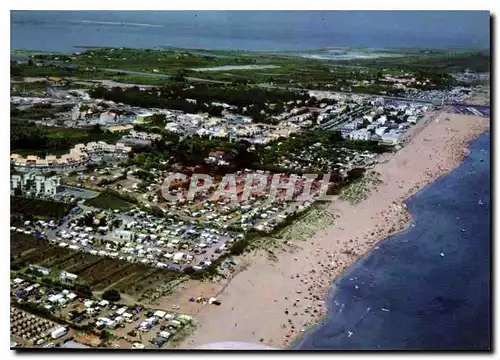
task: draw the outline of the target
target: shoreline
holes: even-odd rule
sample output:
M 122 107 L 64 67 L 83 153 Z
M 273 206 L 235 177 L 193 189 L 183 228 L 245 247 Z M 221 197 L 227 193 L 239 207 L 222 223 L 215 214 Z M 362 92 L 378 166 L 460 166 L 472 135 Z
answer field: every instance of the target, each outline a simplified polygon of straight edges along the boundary
M 465 159 L 470 154 L 467 152 L 464 157 L 455 168 L 438 176 L 435 180 L 428 183 L 404 200 L 403 204 L 408 220 L 402 229 L 388 235 L 384 238 L 375 242 L 375 246 L 371 248 L 365 253 L 351 264 L 348 269 L 339 276 L 333 280 L 331 286 L 326 295 L 327 312 L 318 322 L 308 328 L 305 332 L 300 334 L 292 340 L 288 347 L 281 350 L 292 350 L 301 343 L 305 337 L 312 336 L 323 325 L 330 319 L 332 309 L 330 300 L 336 295 L 336 291 L 335 284 L 341 281 L 347 276 L 349 271 L 354 270 L 360 261 L 372 254 L 375 248 L 391 238 L 395 236 L 403 234 L 412 230 L 412 226 L 415 222 L 415 218 L 408 208 L 408 203 L 423 192 L 427 187 L 431 185 L 440 178 L 449 174 L 455 170 Z M 470 139 L 467 143 L 467 149 L 469 149 L 471 144 L 479 138 L 491 130 L 487 130 L 474 138 Z
M 411 217 L 404 204 L 421 189 L 442 175 L 457 167 L 466 155 L 469 142 L 489 130 L 489 119 L 441 112 L 423 122 L 422 129 L 416 128 L 414 134 L 404 148 L 391 156 L 388 161 L 377 165 L 375 169 L 381 174 L 383 183 L 372 190 L 366 199 L 354 206 L 340 201 L 328 206 L 335 218 L 334 225 L 325 230 L 320 230 L 307 242 L 293 244 L 301 249 L 293 252 L 275 250 L 279 261 L 271 264 L 264 249 L 250 256 L 252 264 L 232 279 L 218 296 L 223 306 L 201 308 L 197 315 L 199 326 L 192 335 L 178 347 L 187 349 L 213 342 L 226 341 L 246 341 L 286 349 L 301 335 L 313 328 L 327 316 L 327 303 L 330 287 L 340 278 L 347 268 L 363 257 L 378 243 L 390 236 L 407 229 L 411 224 Z
M 470 153 L 471 146 L 485 136 L 490 136 L 492 129 L 486 129 L 485 131 L 476 136 L 471 137 L 467 142 L 467 151 L 458 165 L 449 171 L 442 174 L 433 181 L 428 183 L 404 200 L 405 210 L 408 214 L 409 220 L 407 224 L 401 230 L 390 234 L 385 238 L 376 242 L 376 245 L 370 249 L 353 263 L 348 270 L 344 272 L 338 277 L 334 279 L 326 297 L 327 311 L 326 315 L 319 319 L 317 323 L 302 334 L 293 339 L 289 346 L 282 350 L 293 350 L 303 342 L 306 337 L 311 345 L 311 339 L 316 339 L 315 335 L 322 327 L 326 323 L 332 320 L 335 315 L 342 311 L 337 301 L 333 301 L 337 293 L 337 284 L 343 281 L 345 285 L 346 278 L 351 278 L 348 280 L 358 279 L 354 274 L 360 274 L 358 266 L 362 266 L 361 262 L 370 256 L 373 258 L 376 250 L 386 242 L 400 236 L 404 236 L 412 231 L 414 226 L 419 220 L 418 212 L 422 212 L 422 209 L 418 210 L 410 206 L 410 202 L 417 201 L 423 202 L 417 198 L 421 196 L 425 197 L 424 192 L 431 189 L 431 185 L 433 185 L 439 180 L 446 176 L 450 175 L 463 165 Z M 415 213 L 410 212 L 412 208 Z M 308 349 L 299 349 L 303 351 Z M 421 223 L 420 227 L 424 226 Z M 386 247 L 386 254 L 388 248 Z M 407 242 L 408 240 L 402 241 Z

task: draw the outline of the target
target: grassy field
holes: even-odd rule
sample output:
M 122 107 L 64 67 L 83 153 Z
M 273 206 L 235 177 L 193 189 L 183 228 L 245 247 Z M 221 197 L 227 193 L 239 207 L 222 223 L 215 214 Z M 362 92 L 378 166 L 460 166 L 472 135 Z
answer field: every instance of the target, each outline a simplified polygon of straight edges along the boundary
M 352 204 L 356 204 L 364 200 L 377 185 L 381 184 L 381 180 L 378 179 L 379 174 L 373 171 L 368 171 L 359 179 L 350 184 L 346 187 L 341 190 L 340 197 L 342 200 Z
M 13 259 L 17 262 L 21 262 L 24 257 L 30 253 L 39 254 L 43 254 L 43 251 L 48 248 L 44 241 L 38 240 L 35 237 L 17 233 L 18 232 L 11 232 L 10 237 L 10 242 L 11 264 Z
M 17 65 L 11 71 L 11 75 L 36 76 L 56 75 L 76 79 L 110 79 L 118 82 L 160 86 L 169 83 L 169 79 L 154 77 L 156 73 L 171 75 L 179 75 L 201 79 L 255 84 L 270 83 L 275 85 L 369 93 L 384 91 L 380 84 L 374 83 L 381 73 L 393 73 L 423 71 L 436 74 L 469 69 L 476 71 L 489 71 L 491 61 L 487 52 L 483 52 L 454 49 L 395 49 L 389 50 L 359 49 L 342 49 L 349 53 L 368 55 L 368 58 L 345 59 L 332 57 L 329 49 L 307 52 L 307 55 L 315 54 L 320 56 L 315 58 L 305 57 L 306 54 L 294 51 L 278 53 L 220 50 L 186 49 L 175 48 L 163 49 L 95 48 L 88 47 L 82 54 L 66 58 L 62 65 L 77 65 L 78 69 L 69 70 L 62 67 Z M 244 70 L 239 69 L 201 72 L 194 71 L 195 68 L 246 65 L 273 65 L 277 68 Z M 152 74 L 136 75 L 108 72 L 102 69 L 111 69 L 137 71 Z M 353 84 L 351 80 L 368 81 L 365 85 Z M 55 59 L 61 55 L 47 55 Z
M 11 146 L 11 153 L 26 154 L 30 154 L 42 156 L 49 154 L 56 155 L 67 153 L 74 145 L 81 143 L 104 141 L 113 144 L 123 136 L 106 131 L 97 131 L 93 129 L 86 129 L 59 127 L 53 127 L 37 125 L 19 119 L 11 121 L 11 132 L 10 136 Z M 30 114 L 25 115 L 29 118 Z
M 40 218 L 53 219 L 59 219 L 67 213 L 74 206 L 69 204 L 60 202 L 36 199 L 29 199 L 15 196 L 11 196 L 10 207 L 11 214 L 30 215 Z
M 93 49 L 88 49 L 71 62 L 74 64 L 89 67 L 125 69 L 139 71 L 147 71 L 156 70 L 169 73 L 178 69 L 197 67 L 207 67 L 229 65 L 246 65 L 259 63 L 268 59 L 260 56 L 261 55 L 248 53 L 244 56 L 240 53 L 235 53 L 231 56 L 230 51 L 224 54 L 204 53 L 196 51 L 175 49 L 174 50 L 162 49 L 142 49 L 120 48 L 95 48 Z
M 49 83 L 45 81 L 35 81 L 37 82 L 15 83 L 11 83 L 11 88 L 10 96 L 43 96 L 46 94 L 46 90 L 49 85 Z
M 135 205 L 125 200 L 105 192 L 103 192 L 96 197 L 85 201 L 85 205 L 92 206 L 97 208 L 106 209 L 116 209 L 120 210 L 125 211 L 132 209 Z

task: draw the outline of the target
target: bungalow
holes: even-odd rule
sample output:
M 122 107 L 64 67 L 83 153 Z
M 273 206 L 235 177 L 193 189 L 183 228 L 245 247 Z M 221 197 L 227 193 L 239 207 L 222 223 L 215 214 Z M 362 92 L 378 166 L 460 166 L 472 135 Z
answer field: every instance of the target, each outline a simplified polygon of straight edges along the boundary
M 388 129 L 388 127 L 380 127 L 376 129 L 375 128 L 375 133 L 380 136 L 384 136 L 383 135 Z
M 132 148 L 122 143 L 118 142 L 114 148 L 115 151 L 119 153 L 127 153 L 132 151 Z
M 131 130 L 133 129 L 133 125 L 129 124 L 125 125 L 120 125 L 108 127 L 107 130 L 113 133 L 121 132 Z
M 374 121 L 373 120 L 374 116 L 372 115 L 365 115 L 364 114 L 363 119 L 369 121 L 370 123 Z
M 394 145 L 399 143 L 400 134 L 392 131 L 391 132 L 384 134 L 381 137 L 382 142 Z
M 12 280 L 14 284 L 17 284 L 18 285 L 24 282 L 24 280 L 20 278 L 16 278 Z
M 153 116 L 153 113 L 146 113 L 142 114 L 137 114 L 136 117 L 135 123 L 140 124 L 146 123 L 150 121 L 152 116 Z
M 89 142 L 91 143 L 87 143 L 86 147 L 86 151 L 91 153 L 100 152 L 102 150 L 100 146 L 99 146 L 97 142 Z
M 59 277 L 61 280 L 74 281 L 78 278 L 78 275 L 74 274 L 64 271 L 62 271 L 59 276 Z
M 130 231 L 124 230 L 115 230 L 115 231 L 113 234 L 112 239 L 117 241 L 124 242 L 129 242 L 133 241 L 134 237 L 134 233 Z
M 69 82 L 69 81 L 61 77 L 49 76 L 45 78 L 50 82 L 52 86 L 64 86 L 70 83 Z
M 71 165 L 78 161 L 77 160 L 73 155 L 69 154 L 65 154 L 61 156 L 61 160 L 63 160 L 65 164 Z
M 30 270 L 39 272 L 40 273 L 44 275 L 48 275 L 50 273 L 50 269 L 38 265 L 32 264 L 30 264 L 29 267 Z
M 418 120 L 416 116 L 412 115 L 413 116 L 409 116 L 407 120 L 410 124 L 411 123 L 415 124 L 417 121 Z
M 54 155 L 48 155 L 48 157 L 47 155 L 45 159 L 46 161 L 48 166 L 52 166 L 56 164 L 57 164 L 57 157 Z
M 378 123 L 383 125 L 384 124 L 387 122 L 387 117 L 384 115 L 382 115 L 377 121 Z
M 349 133 L 348 136 L 350 139 L 357 140 L 370 140 L 371 138 L 371 133 L 366 129 L 358 129 L 360 130 L 355 130 Z
M 40 159 L 40 158 L 36 160 L 36 166 L 39 167 L 47 167 L 48 165 L 48 163 L 46 159 Z
M 68 165 L 69 164 L 67 159 L 61 157 L 61 158 L 56 160 L 56 162 L 58 166 L 62 166 L 63 167 Z
M 64 295 L 62 294 L 55 294 L 57 295 L 53 295 L 48 298 L 48 301 L 52 303 L 58 303 L 59 301 L 60 300 L 64 298 Z
M 115 122 L 116 118 L 117 118 L 117 114 L 113 112 L 107 111 L 102 113 L 101 113 L 99 118 L 99 122 L 104 125 L 105 124 L 111 122 Z
M 38 157 L 34 155 L 28 155 L 26 159 L 26 163 L 29 165 L 36 165 L 36 161 L 38 160 Z
M 19 166 L 24 167 L 28 165 L 27 163 L 27 159 L 23 158 L 19 158 L 16 162 L 15 165 Z

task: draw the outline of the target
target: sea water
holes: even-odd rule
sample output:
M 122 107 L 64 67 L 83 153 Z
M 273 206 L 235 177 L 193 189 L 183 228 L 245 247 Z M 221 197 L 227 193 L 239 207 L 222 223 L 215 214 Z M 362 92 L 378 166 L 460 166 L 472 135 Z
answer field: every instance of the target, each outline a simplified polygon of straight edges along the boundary
M 327 11 L 91 11 L 11 11 L 11 48 L 64 52 L 82 51 L 75 46 L 98 46 L 144 48 L 167 47 L 280 51 L 285 50 L 305 50 L 341 47 L 385 48 L 392 47 L 490 47 L 490 27 L 488 11 Z
M 485 133 L 471 144 L 470 153 L 458 167 L 424 188 L 406 203 L 413 218 L 412 226 L 407 231 L 390 237 L 378 245 L 365 257 L 361 259 L 333 284 L 329 297 L 329 309 L 327 318 L 303 338 L 294 348 L 301 350 L 364 350 L 419 349 L 428 350 L 489 349 L 491 345 L 490 270 L 491 266 L 490 201 L 490 133 Z

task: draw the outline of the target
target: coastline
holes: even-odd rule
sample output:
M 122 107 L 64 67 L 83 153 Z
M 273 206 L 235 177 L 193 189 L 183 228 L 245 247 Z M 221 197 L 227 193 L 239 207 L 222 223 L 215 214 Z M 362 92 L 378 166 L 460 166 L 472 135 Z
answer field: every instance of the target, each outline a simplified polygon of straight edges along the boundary
M 474 214 L 468 217 L 471 201 L 475 204 L 478 198 L 490 194 L 470 186 L 470 181 L 476 174 L 479 156 L 482 160 L 479 149 L 491 135 L 486 131 L 469 142 L 468 150 L 476 149 L 474 154 L 468 152 L 459 165 L 419 190 L 405 201 L 411 220 L 403 230 L 390 235 L 361 257 L 334 281 L 327 297 L 328 313 L 312 329 L 308 329 L 304 336 L 297 336 L 287 350 L 324 350 L 331 349 L 358 350 L 363 349 L 396 350 L 421 348 L 426 350 L 469 349 L 485 349 L 489 346 L 482 343 L 485 338 L 478 337 L 460 331 L 455 327 L 460 323 L 484 321 L 484 312 L 479 318 L 463 316 L 478 304 L 473 301 L 465 306 L 458 305 L 465 290 L 460 290 L 463 277 L 469 274 L 469 269 L 457 275 L 445 275 L 442 270 L 448 269 L 454 272 L 465 263 L 464 257 L 469 260 L 478 260 L 470 249 L 480 247 L 481 236 L 462 236 L 458 234 L 469 233 L 474 227 Z M 436 310 L 431 307 L 423 311 L 426 305 L 446 297 L 450 308 Z M 438 329 L 443 329 L 443 323 L 452 328 L 451 333 L 434 343 Z M 417 332 L 429 330 L 426 336 L 414 338 L 406 329 L 412 329 Z M 388 327 L 383 336 L 374 330 L 382 323 Z M 361 320 L 369 311 L 371 317 L 361 324 Z M 442 226 L 432 223 L 437 215 Z M 463 193 L 455 187 L 464 183 Z M 464 201 L 456 201 L 449 198 L 456 199 L 464 194 Z M 441 206 L 450 211 L 438 213 Z M 476 276 L 472 282 L 476 287 L 479 281 Z M 383 315 L 392 311 L 396 313 L 390 317 Z M 381 290 L 371 291 L 371 287 L 380 287 Z M 402 305 L 410 298 L 411 305 Z M 348 340 L 355 333 L 356 340 Z M 478 211 L 483 210 L 480 202 Z M 444 257 L 448 260 L 436 260 Z M 464 335 L 469 341 L 463 341 Z M 455 287 L 455 292 L 448 287 Z M 397 287 L 400 291 L 394 292 Z
M 329 228 L 318 232 L 307 242 L 295 244 L 298 250 L 275 251 L 279 262 L 270 262 L 264 249 L 251 256 L 252 264 L 236 276 L 231 281 L 218 296 L 223 306 L 201 308 L 197 315 L 199 327 L 178 348 L 187 349 L 213 342 L 226 341 L 244 341 L 287 349 L 292 343 L 297 344 L 296 337 L 323 320 L 327 314 L 327 298 L 333 281 L 339 278 L 347 268 L 363 257 L 378 243 L 389 236 L 405 230 L 411 223 L 411 218 L 404 203 L 426 185 L 457 166 L 466 154 L 468 143 L 489 130 L 489 118 L 444 113 L 428 114 L 431 118 L 424 121 L 421 128 L 415 128 L 406 146 L 384 162 L 377 165 L 374 170 L 380 173 L 383 183 L 371 191 L 367 198 L 355 206 L 340 201 L 330 204 L 329 209 L 335 216 L 335 224 Z

